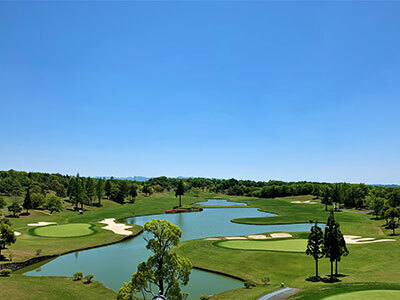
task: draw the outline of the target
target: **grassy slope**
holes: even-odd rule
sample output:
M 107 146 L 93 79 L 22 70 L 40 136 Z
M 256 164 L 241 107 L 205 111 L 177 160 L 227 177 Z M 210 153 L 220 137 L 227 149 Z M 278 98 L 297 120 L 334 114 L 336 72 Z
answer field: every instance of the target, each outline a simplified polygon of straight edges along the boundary
M 261 284 L 261 278 L 266 276 L 271 278 L 271 286 L 260 285 L 254 289 L 241 289 L 230 291 L 217 295 L 212 299 L 253 299 L 271 290 L 278 288 L 282 281 L 288 286 L 305 289 L 332 286 L 336 284 L 314 283 L 304 280 L 314 274 L 314 262 L 312 258 L 300 253 L 287 253 L 268 251 L 256 251 L 225 249 L 214 245 L 214 241 L 196 240 L 182 243 L 177 248 L 178 253 L 191 259 L 192 263 L 197 266 L 234 275 Z M 348 245 L 350 253 L 339 266 L 339 271 L 348 276 L 340 278 L 344 282 L 391 282 L 400 283 L 400 262 L 397 257 L 399 252 L 399 241 L 393 242 L 358 245 Z M 265 211 L 279 213 L 278 217 L 262 218 L 242 218 L 234 221 L 252 224 L 267 224 L 297 222 L 305 222 L 309 220 L 315 220 L 326 221 L 328 214 L 321 205 L 295 204 L 289 203 L 295 198 L 287 199 L 258 199 L 239 197 L 226 197 L 236 201 L 247 201 L 250 206 L 259 207 Z M 381 227 L 383 221 L 372 220 L 370 216 L 354 212 L 349 213 L 336 213 L 337 218 L 340 222 L 344 234 L 360 235 L 364 237 L 387 238 L 390 233 Z M 320 263 L 320 274 L 329 274 L 329 262 L 324 258 Z M 308 196 L 296 197 L 296 200 L 310 200 Z M 307 237 L 303 234 L 296 234 L 295 237 Z M 383 231 L 385 235 L 378 235 Z
M 305 248 L 307 244 L 307 239 L 286 239 L 284 240 L 226 240 L 214 243 L 214 245 L 221 247 L 230 249 L 245 250 L 263 251 L 267 250 L 272 251 L 295 252 L 299 252 L 303 253 Z
M 35 256 L 37 249 L 42 249 L 41 255 L 47 255 L 60 254 L 65 252 L 88 247 L 92 247 L 115 242 L 122 240 L 125 236 L 115 234 L 108 230 L 100 229 L 106 225 L 97 223 L 105 218 L 115 218 L 120 220 L 135 215 L 143 215 L 148 214 L 161 213 L 177 204 L 177 199 L 170 194 L 159 194 L 149 197 L 141 197 L 133 204 L 126 204 L 122 205 L 106 200 L 102 201 L 103 207 L 99 208 L 95 207 L 84 207 L 89 210 L 78 216 L 76 211 L 66 210 L 50 215 L 45 211 L 35 210 L 31 210 L 29 216 L 22 216 L 19 218 L 10 218 L 15 230 L 23 234 L 17 238 L 16 243 L 1 251 L 7 258 L 10 251 L 13 256 L 13 261 L 23 261 Z M 92 235 L 79 237 L 57 238 L 42 237 L 31 235 L 28 231 L 33 228 L 26 225 L 30 223 L 41 222 L 56 222 L 57 224 L 80 223 L 88 223 L 94 225 L 93 229 L 96 233 Z M 189 204 L 200 200 L 195 197 L 185 196 L 183 199 L 183 204 Z M 136 233 L 141 230 L 141 226 L 133 225 L 133 232 Z
M 116 299 L 116 293 L 106 288 L 100 283 L 94 281 L 90 284 L 84 284 L 83 281 L 73 281 L 72 278 L 58 277 L 29 277 L 21 275 L 17 275 L 13 274 L 12 276 L 0 279 L 1 299 L 8 299 L 20 300 L 33 299 L 39 299 L 43 300 L 47 299 L 56 300 L 69 300 L 94 299 L 98 300 L 107 299 Z

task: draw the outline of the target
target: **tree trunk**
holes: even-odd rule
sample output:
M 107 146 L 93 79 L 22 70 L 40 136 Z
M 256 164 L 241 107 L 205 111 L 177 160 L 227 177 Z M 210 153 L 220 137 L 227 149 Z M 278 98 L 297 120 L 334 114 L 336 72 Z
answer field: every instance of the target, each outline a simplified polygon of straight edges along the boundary
M 330 276 L 332 281 L 333 279 L 333 260 L 330 261 L 331 265 L 331 275 Z
M 338 274 L 338 260 L 335 260 L 335 276 L 339 275 Z
M 181 195 L 179 195 L 179 207 L 183 206 L 181 204 Z
M 325 204 L 325 211 L 328 211 L 327 206 L 329 205 Z
M 316 278 L 320 277 L 318 275 L 318 259 L 315 260 L 316 266 Z

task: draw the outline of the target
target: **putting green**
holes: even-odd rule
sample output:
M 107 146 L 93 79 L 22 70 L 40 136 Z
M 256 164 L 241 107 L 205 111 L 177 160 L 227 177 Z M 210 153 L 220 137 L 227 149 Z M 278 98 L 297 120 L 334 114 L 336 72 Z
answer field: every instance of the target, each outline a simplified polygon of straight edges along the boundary
M 295 252 L 305 252 L 307 243 L 307 239 L 288 239 L 284 240 L 227 240 L 221 241 L 216 243 L 216 245 L 226 248 L 234 249 L 247 250 L 267 250 L 272 251 Z
M 40 227 L 34 229 L 34 234 L 39 236 L 48 237 L 74 237 L 90 235 L 95 232 L 90 228 L 92 225 L 85 223 L 72 223 L 74 224 L 55 225 Z
M 400 299 L 400 290 L 368 290 L 366 291 L 360 291 L 341 294 L 336 295 L 324 298 L 324 300 L 350 300 L 348 299 L 355 300 L 369 300 L 390 299 Z

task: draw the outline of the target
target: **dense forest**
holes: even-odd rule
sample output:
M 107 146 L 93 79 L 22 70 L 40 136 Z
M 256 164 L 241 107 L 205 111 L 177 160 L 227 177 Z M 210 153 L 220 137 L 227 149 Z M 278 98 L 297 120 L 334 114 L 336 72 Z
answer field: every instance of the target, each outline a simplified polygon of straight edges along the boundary
M 397 208 L 400 204 L 400 189 L 391 187 L 375 186 L 360 184 L 339 183 L 297 182 L 286 182 L 273 180 L 267 181 L 261 181 L 226 179 L 192 178 L 181 179 L 162 177 L 152 178 L 145 182 L 127 180 L 96 178 L 76 176 L 10 170 L 8 171 L 0 171 L 0 195 L 11 196 L 26 196 L 29 190 L 29 196 L 35 199 L 32 209 L 39 207 L 48 193 L 53 194 L 74 204 L 75 208 L 85 205 L 101 205 L 101 201 L 104 197 L 119 203 L 129 201 L 133 202 L 139 193 L 146 196 L 156 193 L 175 191 L 180 181 L 182 181 L 186 192 L 196 195 L 203 192 L 221 193 L 231 195 L 270 198 L 301 195 L 312 195 L 320 199 L 323 204 L 329 205 L 334 204 L 338 207 L 357 208 L 369 208 L 378 214 L 382 214 L 381 211 L 389 208 Z

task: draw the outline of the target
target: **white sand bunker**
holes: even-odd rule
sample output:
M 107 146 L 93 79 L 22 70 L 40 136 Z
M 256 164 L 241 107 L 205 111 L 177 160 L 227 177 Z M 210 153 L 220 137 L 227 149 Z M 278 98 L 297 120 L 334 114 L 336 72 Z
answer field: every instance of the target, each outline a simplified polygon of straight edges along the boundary
M 390 242 L 397 241 L 394 239 L 381 239 L 377 240 L 374 238 L 362 238 L 361 236 L 345 235 L 344 234 L 344 238 L 347 244 L 364 244 L 382 242 Z
M 308 200 L 304 201 L 291 201 L 291 203 L 300 204 L 315 204 L 319 203 L 314 201 Z
M 270 234 L 272 238 L 291 238 L 292 236 L 291 234 L 287 233 L 273 233 L 271 234 Z
M 44 226 L 48 225 L 57 224 L 56 222 L 37 222 L 39 223 L 34 223 L 26 224 L 29 226 Z
M 22 234 L 20 232 L 14 231 L 14 235 L 16 236 L 20 236 Z
M 122 223 L 115 223 L 115 218 L 109 218 L 101 221 L 98 223 L 106 224 L 107 226 L 101 228 L 103 229 L 110 230 L 114 232 L 115 234 L 124 235 L 131 235 L 132 233 L 131 231 L 127 230 L 125 230 L 133 227 Z
M 266 239 L 270 239 L 273 237 L 269 237 L 265 235 L 250 235 L 249 234 L 248 239 L 254 239 L 261 240 Z
M 242 236 L 222 237 L 215 237 L 205 238 L 205 240 L 210 240 L 214 241 L 219 240 L 244 240 L 251 239 L 262 240 L 280 238 L 288 238 L 292 237 L 292 235 L 288 233 L 273 233 L 269 235 L 271 236 L 263 235 L 264 234 L 256 235 Z

